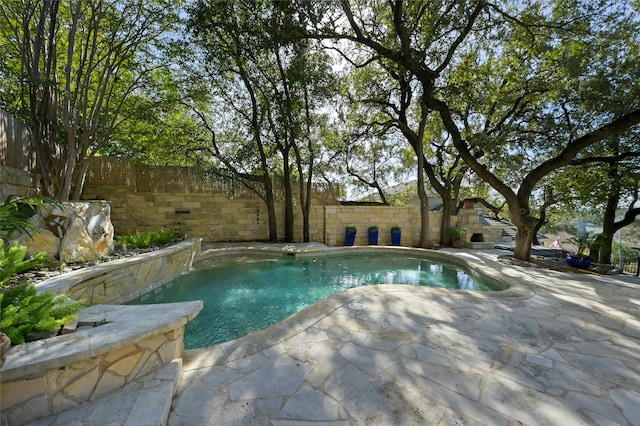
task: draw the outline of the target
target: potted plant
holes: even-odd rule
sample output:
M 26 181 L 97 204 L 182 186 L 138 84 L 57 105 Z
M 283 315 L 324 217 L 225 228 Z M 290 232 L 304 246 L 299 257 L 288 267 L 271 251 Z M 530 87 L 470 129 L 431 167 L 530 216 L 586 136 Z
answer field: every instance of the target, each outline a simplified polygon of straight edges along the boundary
M 401 227 L 397 225 L 395 225 L 391 227 L 391 235 L 392 245 L 396 246 L 400 246 L 401 244 Z
M 585 229 L 578 229 L 574 228 L 569 232 L 572 236 L 567 242 L 576 246 L 577 246 L 577 252 L 575 255 L 569 254 L 566 258 L 567 264 L 570 266 L 582 269 L 588 268 L 591 264 L 591 260 L 587 255 L 587 251 L 591 245 L 595 243 L 599 235 Z
M 377 245 L 378 243 L 378 237 L 379 233 L 378 226 L 374 225 L 368 227 L 368 235 L 369 245 Z
M 357 231 L 355 226 L 347 226 L 345 232 L 345 245 L 348 246 L 353 246 L 355 242 L 356 232 Z
M 459 227 L 454 227 L 449 229 L 451 238 L 451 243 L 453 248 L 460 248 L 464 247 L 465 237 L 468 233 L 468 229 Z

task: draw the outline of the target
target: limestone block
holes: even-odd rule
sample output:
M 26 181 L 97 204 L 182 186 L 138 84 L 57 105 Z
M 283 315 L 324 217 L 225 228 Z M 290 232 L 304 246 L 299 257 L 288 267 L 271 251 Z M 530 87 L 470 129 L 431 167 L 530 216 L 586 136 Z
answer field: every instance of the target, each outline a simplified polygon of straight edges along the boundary
M 61 240 L 50 231 L 46 229 L 41 229 L 40 231 L 32 234 L 31 236 L 27 235 L 23 235 L 15 240 L 20 244 L 27 247 L 27 256 L 32 256 L 38 253 L 45 252 L 52 256 L 57 256 L 60 249 Z
M 88 376 L 93 378 L 94 385 L 99 373 L 99 360 L 96 358 L 90 358 L 71 364 L 64 369 L 56 370 L 50 370 L 47 372 L 48 376 L 48 380 L 50 384 L 50 388 L 55 391 L 65 389 L 70 384 L 72 384 L 82 380 L 82 378 Z M 75 396 L 75 391 L 70 394 Z
M 143 363 L 138 370 L 134 373 L 132 373 L 133 378 L 142 376 L 151 372 L 160 367 L 163 363 L 158 353 L 153 352 L 149 354 L 147 359 L 143 361 Z
M 70 383 L 62 389 L 64 394 L 74 400 L 79 401 L 86 401 L 92 393 L 100 376 L 99 368 L 95 368 L 81 376 L 75 381 Z
M 47 387 L 47 378 L 43 375 L 21 379 L 15 381 L 3 382 L 0 388 L 1 403 L 0 407 L 0 411 L 4 411 L 11 407 L 22 404 L 24 401 L 41 396 L 46 395 Z
M 128 377 L 137 365 L 139 360 L 142 356 L 142 353 L 138 352 L 130 356 L 126 357 L 116 362 L 110 366 L 107 370 L 107 372 L 112 373 L 116 375 L 124 377 Z
M 81 402 L 69 398 L 65 395 L 60 393 L 56 393 L 51 399 L 51 411 L 47 414 L 55 413 L 59 413 L 63 411 L 69 410 L 78 406 Z
M 129 357 L 138 352 L 138 350 L 133 344 L 128 346 L 115 350 L 105 355 L 104 359 L 106 363 L 112 364 L 122 359 Z
M 107 255 L 113 250 L 113 240 L 114 230 L 110 218 L 110 205 L 106 202 L 70 202 L 63 204 L 63 212 L 58 212 L 56 208 L 52 211 L 53 215 L 59 214 L 68 217 L 67 230 L 61 244 L 60 253 L 60 259 L 69 262 L 83 262 Z
M 116 374 L 111 371 L 106 371 L 102 376 L 96 386 L 91 395 L 90 400 L 94 400 L 106 394 L 122 387 L 127 382 L 126 377 Z
M 164 335 L 158 335 L 146 340 L 137 343 L 138 346 L 146 350 L 152 351 L 156 351 L 162 345 L 166 342 L 166 339 Z
M 83 220 L 78 217 L 71 220 L 67 231 L 62 241 L 60 252 L 60 260 L 67 262 L 82 262 L 95 259 L 99 257 L 96 250 L 93 246 L 91 238 L 84 226 Z
M 164 344 L 159 348 L 157 352 L 162 361 L 163 364 L 165 364 L 176 358 L 181 356 L 183 349 L 183 333 L 180 333 L 173 339 Z
M 43 417 L 49 414 L 48 399 L 45 395 L 26 401 L 7 413 L 8 424 L 13 425 L 21 425 L 29 422 L 41 417 Z

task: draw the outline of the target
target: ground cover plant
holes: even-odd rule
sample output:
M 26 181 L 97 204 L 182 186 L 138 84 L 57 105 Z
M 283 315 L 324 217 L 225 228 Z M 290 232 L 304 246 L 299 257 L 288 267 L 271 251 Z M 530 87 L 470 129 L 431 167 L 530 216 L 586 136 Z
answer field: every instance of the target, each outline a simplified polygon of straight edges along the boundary
M 3 287 L 8 279 L 15 275 L 32 269 L 50 264 L 49 260 L 47 257 L 46 253 L 40 253 L 30 257 L 26 257 L 27 247 L 14 242 L 14 243 L 7 247 L 0 245 L 0 289 Z
M 0 295 L 0 330 L 9 337 L 13 345 L 25 343 L 28 335 L 35 331 L 48 331 L 53 332 L 57 331 L 65 324 L 76 319 L 80 310 L 87 305 L 82 301 L 75 301 L 64 295 L 58 296 L 53 292 L 38 293 L 34 285 L 30 283 L 24 283 L 19 285 L 5 289 Z
M 176 236 L 175 232 L 164 230 L 148 233 L 144 232 L 138 232 L 134 234 L 120 236 L 116 238 L 116 242 L 129 248 L 135 248 L 142 249 L 154 246 L 163 246 L 175 240 Z

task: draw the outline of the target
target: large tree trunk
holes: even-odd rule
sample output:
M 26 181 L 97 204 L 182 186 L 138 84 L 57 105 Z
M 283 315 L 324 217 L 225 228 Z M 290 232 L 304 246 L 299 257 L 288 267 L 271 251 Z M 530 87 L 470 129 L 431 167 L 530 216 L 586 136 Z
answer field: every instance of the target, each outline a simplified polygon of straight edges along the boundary
M 522 260 L 530 260 L 532 242 L 535 231 L 535 225 L 531 226 L 517 226 L 516 241 L 514 251 L 514 258 Z
M 275 202 L 273 192 L 273 186 L 272 181 L 269 175 L 265 175 L 264 180 L 265 194 L 265 198 L 267 209 L 269 229 L 269 242 L 278 242 L 277 224 L 277 217 L 275 207 Z
M 291 173 L 289 159 L 289 154 L 288 150 L 283 150 L 283 157 L 284 181 L 283 183 L 285 191 L 285 242 L 294 242 L 294 229 L 293 194 L 293 190 L 291 182 Z
M 603 220 L 603 235 L 600 241 L 598 256 L 598 262 L 604 264 L 610 264 L 611 262 L 612 249 L 613 239 L 616 231 L 615 222 L 616 210 L 619 200 L 619 193 L 614 190 L 607 199 L 607 205 L 605 209 Z M 592 256 L 594 253 L 590 253 Z
M 416 151 L 418 162 L 417 189 L 420 202 L 420 212 L 421 222 L 420 241 L 419 246 L 422 248 L 432 248 L 432 243 L 430 237 L 430 226 L 428 200 L 425 189 L 425 181 L 424 177 L 425 173 L 424 150 L 422 137 L 419 137 L 416 144 Z
M 451 235 L 450 231 L 451 225 L 451 218 L 454 212 L 456 200 L 451 199 L 447 197 L 443 197 L 443 207 L 441 223 L 441 245 L 447 247 L 451 246 Z
M 424 189 L 424 181 L 419 189 L 418 188 L 418 193 L 420 201 L 420 214 L 421 222 L 420 237 L 420 241 L 419 246 L 422 248 L 432 248 L 432 244 L 430 236 L 430 221 L 428 203 L 428 199 L 426 193 Z
M 309 171 L 305 182 L 303 182 L 302 176 L 303 176 L 301 166 L 299 171 L 300 179 L 300 197 L 303 216 L 303 242 L 310 242 L 310 218 L 312 187 L 312 179 L 313 159 L 310 159 Z
M 540 212 L 540 216 L 534 229 L 532 244 L 539 245 L 540 243 L 538 239 L 538 234 L 540 230 L 544 225 L 546 222 L 546 210 L 541 210 Z
M 532 243 L 533 243 L 534 237 L 539 220 L 529 214 L 528 206 L 523 205 L 514 214 L 514 210 L 513 206 L 509 206 L 510 219 L 517 229 L 516 236 L 516 240 L 514 250 L 514 257 L 517 259 L 526 261 L 530 260 Z

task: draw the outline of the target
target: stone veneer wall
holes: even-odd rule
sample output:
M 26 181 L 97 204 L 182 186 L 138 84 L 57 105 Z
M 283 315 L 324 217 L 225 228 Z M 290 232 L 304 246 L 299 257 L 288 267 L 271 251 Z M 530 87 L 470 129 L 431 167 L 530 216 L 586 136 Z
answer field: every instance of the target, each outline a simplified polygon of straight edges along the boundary
M 111 219 L 117 235 L 131 234 L 140 231 L 145 232 L 156 231 L 162 228 L 174 230 L 187 237 L 200 237 L 205 242 L 269 240 L 268 219 L 265 204 L 260 200 L 230 200 L 223 194 L 181 194 L 159 193 L 135 193 L 131 187 L 102 186 L 85 188 L 83 199 L 105 199 L 111 202 Z M 417 245 L 420 237 L 420 213 L 418 207 L 358 206 L 329 206 L 313 206 L 310 215 L 310 233 L 311 241 L 321 242 L 331 246 L 344 244 L 345 225 L 357 226 L 356 245 L 368 244 L 367 228 L 372 225 L 379 226 L 379 245 L 391 244 L 390 227 L 396 224 L 402 228 L 402 245 Z M 440 227 L 441 213 L 430 212 L 430 232 L 432 243 L 440 242 Z M 302 213 L 296 210 L 294 227 L 296 241 L 302 241 Z M 278 204 L 277 209 L 279 238 L 284 239 L 284 205 Z
M 418 207 L 362 206 L 324 206 L 324 218 L 325 234 L 323 240 L 328 245 L 333 246 L 344 245 L 345 239 L 345 226 L 355 226 L 357 231 L 355 245 L 368 245 L 368 227 L 374 225 L 378 226 L 379 236 L 378 245 L 391 245 L 391 227 L 396 225 L 401 227 L 402 233 L 401 245 L 416 246 L 420 243 L 420 212 Z M 440 232 L 441 212 L 430 212 L 430 236 L 433 243 L 440 243 Z
M 38 184 L 37 179 L 34 175 L 27 171 L 22 170 L 3 165 L 0 165 L 0 201 L 4 201 L 9 195 L 25 196 L 36 195 Z
M 201 239 L 191 239 L 163 249 L 129 258 L 97 265 L 52 278 L 36 285 L 39 292 L 50 291 L 67 294 L 74 298 L 84 298 L 93 305 L 80 312 L 79 324 L 102 324 L 95 327 L 80 328 L 74 333 L 15 346 L 7 354 L 7 361 L 0 371 L 0 425 L 19 425 L 75 407 L 85 401 L 92 400 L 113 391 L 171 361 L 183 355 L 184 325 L 199 313 L 203 306 L 201 301 L 156 305 L 130 306 L 116 304 L 130 300 L 159 286 L 190 269 L 195 256 L 200 253 Z
M 184 326 L 179 328 L 100 355 L 91 357 L 57 368 L 53 368 L 34 374 L 7 381 L 3 380 L 0 393 L 1 397 L 2 424 L 19 425 L 73 408 L 85 401 L 93 400 L 109 393 L 175 359 L 182 357 L 183 347 Z
M 39 292 L 53 291 L 59 294 L 65 294 L 76 300 L 84 300 L 91 304 L 118 304 L 127 302 L 165 284 L 180 275 L 189 271 L 194 259 L 201 252 L 201 239 L 190 239 L 163 249 L 128 258 L 102 264 L 61 275 L 44 281 L 36 286 Z

